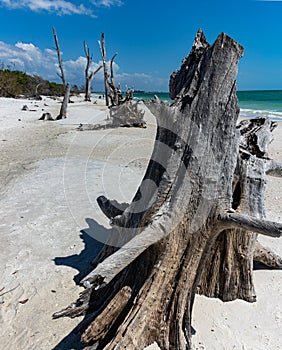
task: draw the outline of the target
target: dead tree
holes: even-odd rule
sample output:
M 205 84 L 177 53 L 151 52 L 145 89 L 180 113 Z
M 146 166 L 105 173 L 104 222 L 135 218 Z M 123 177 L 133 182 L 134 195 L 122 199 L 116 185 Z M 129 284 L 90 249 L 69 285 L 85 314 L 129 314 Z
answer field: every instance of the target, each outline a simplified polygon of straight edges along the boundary
M 58 60 L 60 70 L 61 74 L 57 73 L 58 75 L 61 79 L 64 86 L 65 89 L 66 87 L 66 82 L 64 73 L 63 64 L 61 56 L 61 52 L 60 51 L 58 39 L 55 28 L 53 26 L 52 28 L 53 34 L 56 47 L 56 49 Z
M 225 301 L 240 298 L 249 302 L 256 301 L 252 275 L 254 250 L 258 234 L 275 237 L 282 236 L 282 224 L 264 220 L 263 190 L 265 181 L 265 172 L 281 175 L 282 165 L 267 158 L 267 148 L 274 125 L 269 120 L 236 126 L 239 111 L 236 93 L 236 78 L 239 60 L 244 48 L 224 33 L 220 34 L 213 45 L 209 45 L 201 30 L 197 34 L 191 52 L 183 61 L 181 69 L 172 74 L 170 82 L 170 93 L 175 102 L 170 106 L 159 101 L 148 103 L 148 107 L 157 118 L 157 130 L 154 149 L 146 172 L 131 204 L 119 204 L 102 196 L 97 201 L 104 214 L 110 219 L 112 230 L 109 240 L 95 261 L 95 269 L 80 282 L 86 288 L 77 301 L 64 310 L 57 313 L 52 317 L 87 315 L 80 327 L 83 341 L 92 344 L 98 342 L 98 349 L 125 349 L 139 350 L 156 341 L 161 349 L 191 349 L 191 315 L 195 294 L 199 292 L 209 296 L 215 296 Z
M 93 56 L 93 55 L 90 54 L 90 50 L 91 49 L 87 48 L 86 41 L 84 41 L 84 50 L 86 57 L 87 61 L 85 71 L 86 84 L 85 87 L 85 101 L 91 101 L 91 82 L 94 76 L 103 66 L 99 66 L 96 70 L 93 70 L 90 74 L 89 71 L 90 69 Z
M 102 33 L 101 36 L 101 41 L 102 42 L 98 41 L 100 48 L 102 58 L 104 75 L 104 84 L 105 94 L 106 106 L 109 106 L 108 86 L 108 73 L 106 57 L 106 53 L 105 40 L 104 33 Z
M 65 119 L 67 116 L 67 106 L 69 101 L 70 91 L 70 86 L 68 82 L 65 89 L 65 94 L 62 103 L 59 115 L 56 118 L 56 120 Z
M 105 40 L 104 33 L 102 33 L 102 40 L 98 42 L 99 44 L 103 62 L 104 74 L 104 81 L 106 101 L 106 105 L 109 106 L 111 101 L 111 106 L 117 106 L 132 100 L 133 98 L 133 90 L 129 89 L 126 94 L 126 96 L 124 99 L 121 91 L 120 86 L 115 83 L 114 76 L 114 71 L 113 67 L 114 61 L 117 55 L 117 53 L 114 54 L 110 62 L 110 74 L 108 73 L 108 69 L 106 59 L 106 53 Z
M 123 103 L 124 101 L 121 91 L 120 86 L 117 86 L 114 80 L 114 73 L 113 66 L 114 60 L 117 55 L 117 53 L 115 53 L 110 62 L 110 70 L 111 74 L 110 74 L 108 82 L 109 92 L 109 96 L 111 100 L 111 106 L 117 106 Z

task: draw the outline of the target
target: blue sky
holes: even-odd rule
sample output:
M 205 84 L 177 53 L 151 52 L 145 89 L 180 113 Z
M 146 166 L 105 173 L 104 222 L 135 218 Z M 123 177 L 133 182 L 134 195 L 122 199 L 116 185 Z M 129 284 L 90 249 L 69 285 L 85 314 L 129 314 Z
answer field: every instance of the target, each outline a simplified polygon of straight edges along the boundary
M 38 74 L 47 79 L 59 81 L 56 72 L 57 61 L 52 33 L 52 25 L 57 29 L 67 80 L 72 84 L 82 85 L 84 81 L 85 58 L 82 43 L 85 39 L 93 55 L 93 67 L 97 67 L 100 60 L 100 54 L 97 42 L 100 38 L 101 32 L 105 32 L 107 52 L 109 60 L 116 51 L 119 53 L 115 61 L 116 80 L 120 82 L 123 90 L 127 85 L 136 89 L 155 91 L 167 91 L 169 77 L 173 70 L 179 68 L 181 61 L 189 52 L 197 29 L 202 28 L 209 42 L 213 42 L 219 33 L 225 32 L 245 47 L 245 53 L 239 65 L 238 90 L 261 89 L 282 89 L 282 1 L 228 0 L 181 1 L 125 0 L 0 0 L 0 62 L 7 64 L 12 61 L 16 68 L 32 74 Z M 102 90 L 102 72 L 93 78 L 93 90 Z

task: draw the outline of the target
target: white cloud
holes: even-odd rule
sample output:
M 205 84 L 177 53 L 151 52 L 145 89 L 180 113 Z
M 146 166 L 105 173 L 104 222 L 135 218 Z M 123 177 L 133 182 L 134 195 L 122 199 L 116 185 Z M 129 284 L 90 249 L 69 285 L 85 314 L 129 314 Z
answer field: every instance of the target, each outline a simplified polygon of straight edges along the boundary
M 22 70 L 30 74 L 36 74 L 41 75 L 45 78 L 47 74 L 50 78 L 50 74 L 53 70 L 55 72 L 54 77 L 56 74 L 56 70 L 55 65 L 57 61 L 53 50 L 48 50 L 42 51 L 31 43 L 25 43 L 19 42 L 14 45 L 10 45 L 0 41 L 0 61 L 6 65 L 12 63 L 15 69 Z
M 0 0 L 0 4 L 10 9 L 28 9 L 32 11 L 37 12 L 45 11 L 51 13 L 55 13 L 59 15 L 70 15 L 74 14 L 81 15 L 88 15 L 92 17 L 96 17 L 95 16 L 92 10 L 85 7 L 83 4 L 77 5 L 69 1 L 61 0 Z
M 14 45 L 10 45 L 0 41 L 0 63 L 4 63 L 4 66 L 10 65 L 14 66 L 14 69 L 20 70 L 32 75 L 39 75 L 43 78 L 52 81 L 61 82 L 61 81 L 57 74 L 59 70 L 56 51 L 48 48 L 42 50 L 31 43 L 27 43 L 19 42 Z M 120 83 L 123 91 L 126 86 L 136 88 L 134 89 L 159 90 L 164 90 L 167 86 L 167 82 L 165 79 L 153 77 L 152 75 L 143 73 L 132 73 L 120 72 L 121 70 L 120 66 L 114 61 L 113 66 L 116 83 Z M 79 86 L 85 84 L 85 77 L 86 57 L 80 56 L 74 59 L 63 60 L 63 65 L 67 82 L 78 85 Z M 103 90 L 103 73 L 101 69 L 94 77 L 93 84 L 95 90 Z M 91 70 L 96 70 L 102 63 L 101 61 L 92 63 Z
M 91 2 L 96 6 L 103 6 L 108 7 L 115 6 L 119 6 L 123 5 L 123 1 L 121 0 L 92 0 Z
M 99 7 L 103 6 L 105 7 L 120 6 L 123 4 L 122 0 L 88 0 L 89 3 L 89 7 L 85 7 L 83 3 L 79 4 L 75 4 L 73 0 L 69 1 L 65 0 L 0 0 L 0 6 L 3 6 L 9 9 L 28 9 L 34 12 L 43 12 L 54 13 L 58 15 L 86 15 L 92 17 L 96 17 L 94 13 L 93 8 L 91 8 L 91 3 L 95 7 Z

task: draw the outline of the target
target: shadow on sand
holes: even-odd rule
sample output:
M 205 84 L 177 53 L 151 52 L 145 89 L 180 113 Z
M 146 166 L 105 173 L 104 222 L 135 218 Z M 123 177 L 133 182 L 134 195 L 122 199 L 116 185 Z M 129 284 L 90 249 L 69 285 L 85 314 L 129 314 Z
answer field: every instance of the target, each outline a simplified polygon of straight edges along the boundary
M 79 284 L 82 278 L 86 276 L 93 269 L 91 263 L 96 256 L 97 256 L 107 240 L 110 230 L 99 224 L 93 219 L 88 218 L 85 220 L 89 227 L 81 230 L 80 238 L 81 238 L 85 245 L 84 249 L 80 253 L 69 256 L 63 257 L 55 257 L 54 259 L 55 265 L 62 265 L 71 267 L 79 271 L 79 273 L 73 277 L 76 284 Z
M 109 235 L 110 230 L 99 224 L 93 219 L 88 218 L 85 220 L 89 227 L 81 230 L 80 236 L 83 241 L 85 245 L 84 249 L 80 253 L 65 257 L 58 257 L 54 258 L 55 265 L 62 265 L 71 267 L 78 270 L 78 274 L 74 276 L 74 280 L 77 285 L 81 280 L 84 277 L 93 270 L 91 263 L 99 253 L 107 239 Z M 72 331 L 53 348 L 53 350 L 70 350 L 72 349 L 79 350 L 83 349 L 89 345 L 81 343 L 79 330 L 80 324 L 84 321 L 82 320 Z M 79 297 L 74 295 L 74 300 Z

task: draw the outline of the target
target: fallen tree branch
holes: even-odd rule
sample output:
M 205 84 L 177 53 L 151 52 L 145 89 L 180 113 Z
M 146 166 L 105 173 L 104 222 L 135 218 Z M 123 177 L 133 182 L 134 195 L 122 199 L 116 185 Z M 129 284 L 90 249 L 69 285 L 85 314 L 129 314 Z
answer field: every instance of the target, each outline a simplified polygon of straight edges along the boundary
M 142 233 L 137 235 L 124 245 L 117 251 L 98 264 L 96 268 L 81 281 L 81 284 L 86 288 L 94 287 L 97 289 L 112 281 L 115 276 L 131 263 L 143 252 L 149 247 L 159 241 L 167 235 L 167 227 L 163 224 L 166 220 L 166 214 L 157 222 L 153 222 L 142 231 Z
M 108 199 L 104 196 L 100 196 L 97 198 L 97 202 L 100 208 L 105 215 L 110 219 L 111 219 L 119 215 L 122 215 L 125 210 L 129 205 L 128 203 L 119 203 L 115 200 L 110 200 Z
M 237 213 L 227 213 L 219 215 L 219 220 L 224 224 L 225 228 L 238 228 L 253 232 L 260 234 L 266 235 L 266 236 L 278 238 L 282 236 L 282 224 L 270 221 L 259 219 L 245 215 Z

